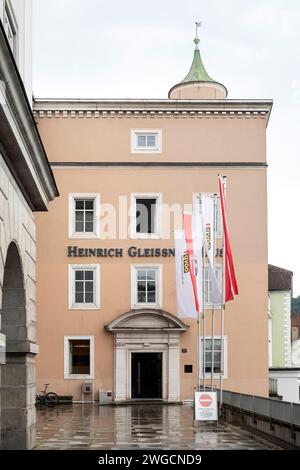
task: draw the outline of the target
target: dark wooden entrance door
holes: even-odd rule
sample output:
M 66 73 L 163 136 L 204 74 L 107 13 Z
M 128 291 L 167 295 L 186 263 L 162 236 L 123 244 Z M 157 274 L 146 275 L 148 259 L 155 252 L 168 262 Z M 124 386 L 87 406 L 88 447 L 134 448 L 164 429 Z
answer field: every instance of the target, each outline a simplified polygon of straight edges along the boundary
M 162 398 L 162 353 L 158 352 L 159 353 L 132 353 L 132 362 L 131 366 L 132 382 L 132 398 Z

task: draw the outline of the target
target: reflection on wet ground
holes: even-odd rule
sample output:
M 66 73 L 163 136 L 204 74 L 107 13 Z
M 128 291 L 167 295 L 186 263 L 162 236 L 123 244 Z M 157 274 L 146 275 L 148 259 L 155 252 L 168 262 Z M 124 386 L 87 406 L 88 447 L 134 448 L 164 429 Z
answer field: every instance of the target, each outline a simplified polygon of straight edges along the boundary
M 202 450 L 217 449 L 227 450 L 240 449 L 271 449 L 276 447 L 270 443 L 253 438 L 251 434 L 239 428 L 224 423 L 202 430 L 193 428 L 193 407 L 185 405 L 143 405 L 115 406 L 84 405 L 77 404 L 73 405 L 62 405 L 52 409 L 44 407 L 37 410 L 37 449 L 145 449 L 198 449 Z

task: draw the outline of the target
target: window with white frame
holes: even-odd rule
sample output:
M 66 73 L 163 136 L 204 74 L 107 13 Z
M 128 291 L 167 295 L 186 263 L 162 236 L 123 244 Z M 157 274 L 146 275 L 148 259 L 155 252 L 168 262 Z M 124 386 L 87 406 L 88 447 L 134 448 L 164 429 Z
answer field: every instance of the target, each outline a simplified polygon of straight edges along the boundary
M 212 295 L 211 282 L 211 278 L 209 274 L 209 268 L 205 266 L 204 271 L 204 295 L 206 308 L 208 308 L 212 306 Z M 221 278 L 222 270 L 221 266 L 215 266 L 215 270 L 216 278 L 220 288 L 220 293 L 222 290 L 222 284 L 221 286 L 222 280 Z M 215 305 L 215 308 L 220 308 L 220 305 Z
M 221 344 L 222 344 L 220 336 L 215 336 L 213 341 L 211 336 L 205 338 L 205 373 L 211 376 L 212 366 L 213 368 L 213 374 L 219 375 L 222 369 L 222 357 Z M 227 377 L 227 337 L 223 337 L 223 377 Z M 203 336 L 201 339 L 201 349 L 200 353 L 201 361 L 201 370 L 200 372 L 203 378 L 202 357 L 203 359 Z
M 145 306 L 152 307 L 161 307 L 162 303 L 162 276 L 161 271 L 162 267 L 159 265 L 133 265 L 132 268 L 132 307 L 141 307 Z
M 220 199 L 219 195 L 217 195 L 217 199 L 215 217 L 215 221 L 216 227 L 215 225 L 216 237 L 220 239 L 223 235 L 222 215 Z M 194 197 L 194 211 L 201 213 L 200 196 L 200 194 L 195 194 Z M 204 193 L 204 194 L 212 197 L 215 195 L 212 193 Z
M 161 153 L 162 149 L 162 133 L 161 129 L 132 129 L 131 132 L 131 153 Z
M 80 265 L 69 265 L 69 309 L 96 309 L 100 308 L 100 296 L 99 292 L 100 288 L 100 265 L 88 265 L 84 266 Z
M 132 218 L 131 225 L 131 235 L 135 238 L 158 238 L 160 235 L 160 218 L 161 196 L 160 194 L 148 194 L 132 194 L 131 203 Z
M 94 376 L 94 336 L 64 336 L 64 378 L 76 379 L 93 378 Z
M 91 194 L 84 193 L 80 194 L 69 194 L 69 238 L 94 238 L 100 236 L 100 222 L 99 218 L 100 206 L 100 198 L 99 194 Z
M 12 52 L 15 58 L 16 60 L 17 58 L 17 30 L 16 21 L 14 20 L 13 13 L 9 7 L 8 3 L 6 2 L 5 1 L 4 16 L 4 24 L 3 22 L 5 32 Z

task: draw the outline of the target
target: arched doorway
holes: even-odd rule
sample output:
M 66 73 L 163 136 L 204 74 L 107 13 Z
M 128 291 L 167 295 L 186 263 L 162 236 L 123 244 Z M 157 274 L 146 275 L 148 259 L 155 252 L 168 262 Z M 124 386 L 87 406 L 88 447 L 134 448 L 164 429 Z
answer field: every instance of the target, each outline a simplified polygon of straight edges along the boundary
M 6 363 L 1 366 L 1 449 L 27 449 L 33 447 L 35 438 L 35 368 L 34 361 L 36 345 L 29 343 L 28 338 L 26 307 L 26 296 L 21 258 L 16 243 L 12 241 L 8 247 L 5 264 L 2 287 L 1 326 L 1 332 L 6 336 Z
M 114 345 L 115 366 L 114 375 L 114 402 L 120 402 L 135 399 L 159 399 L 170 402 L 180 402 L 180 335 L 189 328 L 181 320 L 170 313 L 162 310 L 152 309 L 137 309 L 124 313 L 104 327 L 115 336 Z

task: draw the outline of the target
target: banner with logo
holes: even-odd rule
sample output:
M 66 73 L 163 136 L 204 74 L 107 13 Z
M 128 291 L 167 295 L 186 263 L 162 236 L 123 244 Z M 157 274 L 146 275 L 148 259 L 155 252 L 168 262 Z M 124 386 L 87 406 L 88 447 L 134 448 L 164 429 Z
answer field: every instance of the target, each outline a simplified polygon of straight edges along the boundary
M 202 292 L 202 229 L 199 216 L 192 216 L 188 213 L 189 217 L 184 220 L 185 230 L 180 230 L 175 232 L 175 248 L 176 270 L 176 284 L 177 304 L 178 316 L 182 317 L 197 318 L 199 313 L 203 309 Z
M 210 283 L 210 300 L 213 307 L 219 306 L 221 303 L 221 289 L 218 281 L 216 276 L 215 265 L 215 220 L 216 216 L 215 211 L 215 201 L 214 196 L 204 195 L 206 194 L 201 194 L 201 213 L 203 230 L 205 247 L 207 257 L 208 261 L 208 276 Z

